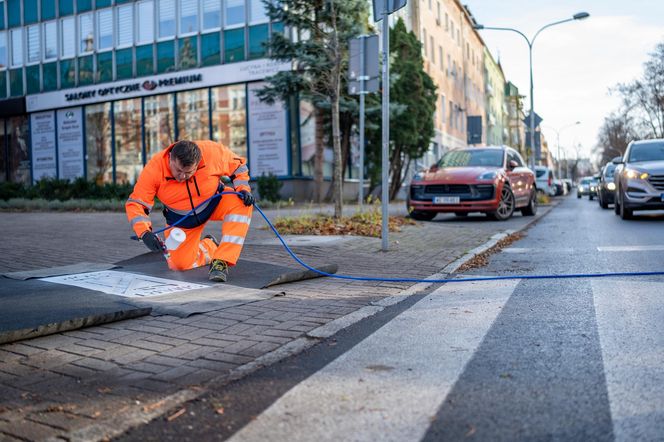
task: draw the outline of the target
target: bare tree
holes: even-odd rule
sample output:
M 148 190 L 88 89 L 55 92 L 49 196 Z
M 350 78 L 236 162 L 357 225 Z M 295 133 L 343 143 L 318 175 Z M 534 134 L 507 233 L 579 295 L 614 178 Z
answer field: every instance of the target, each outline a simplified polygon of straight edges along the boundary
M 605 118 L 604 122 L 598 134 L 597 152 L 600 167 L 614 157 L 623 155 L 629 142 L 637 137 L 637 133 L 635 129 L 631 118 L 628 114 L 620 113 L 614 113 Z

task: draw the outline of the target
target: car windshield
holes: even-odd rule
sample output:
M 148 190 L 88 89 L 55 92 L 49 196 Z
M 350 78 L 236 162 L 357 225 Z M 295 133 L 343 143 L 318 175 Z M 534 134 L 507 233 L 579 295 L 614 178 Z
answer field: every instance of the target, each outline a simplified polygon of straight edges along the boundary
M 580 184 L 586 184 L 584 185 L 590 184 L 590 183 L 592 180 L 592 178 L 583 178 L 582 180 L 581 178 Z
M 610 178 L 614 176 L 615 169 L 615 165 L 611 163 L 609 163 L 606 167 L 604 173 L 605 178 Z
M 494 167 L 503 167 L 503 150 L 495 149 L 466 149 L 464 150 L 455 150 L 447 152 L 440 160 L 438 163 L 438 168 L 451 167 L 483 166 Z
M 546 169 L 538 169 L 534 172 L 536 172 L 536 177 L 539 178 L 543 176 L 546 172 Z
M 664 161 L 664 143 L 658 142 L 651 142 L 649 143 L 635 144 L 631 147 L 628 162 L 662 161 Z

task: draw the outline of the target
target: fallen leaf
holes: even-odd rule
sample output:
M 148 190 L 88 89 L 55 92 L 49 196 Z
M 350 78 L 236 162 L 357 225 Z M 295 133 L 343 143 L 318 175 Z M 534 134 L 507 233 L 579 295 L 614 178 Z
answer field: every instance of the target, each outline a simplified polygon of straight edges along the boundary
M 186 408 L 181 408 L 181 409 L 167 417 L 167 421 L 170 422 L 176 419 L 182 415 L 186 412 Z
M 216 409 L 216 413 L 220 415 L 223 415 L 224 413 L 224 407 L 220 407 Z
M 104 394 L 109 393 L 113 390 L 111 388 L 107 387 L 102 387 L 97 389 L 98 392 Z
M 465 435 L 465 437 L 469 437 L 475 434 L 476 430 L 474 426 L 471 425 L 468 431 Z

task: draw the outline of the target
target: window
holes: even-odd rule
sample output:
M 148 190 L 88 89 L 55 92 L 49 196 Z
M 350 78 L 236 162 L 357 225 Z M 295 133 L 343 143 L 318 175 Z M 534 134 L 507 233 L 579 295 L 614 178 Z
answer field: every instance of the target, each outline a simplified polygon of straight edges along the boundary
M 11 64 L 12 67 L 22 66 L 23 62 L 23 31 L 22 27 L 17 29 L 12 29 L 11 32 L 12 49 Z
M 178 59 L 179 69 L 186 69 L 191 68 L 197 66 L 198 62 L 197 47 L 197 40 L 196 35 L 192 37 L 184 38 L 178 40 Z
M 221 27 L 221 2 L 218 0 L 202 0 L 203 30 L 213 29 L 217 29 Z
M 136 48 L 136 68 L 138 76 L 142 76 L 149 75 L 154 73 L 153 50 L 153 46 L 151 43 L 150 45 L 138 46 Z
M 450 19 L 450 29 L 451 35 L 453 40 L 454 38 L 455 30 L 455 26 L 454 21 L 451 21 Z
M 132 48 L 126 48 L 128 49 L 117 50 L 115 55 L 116 59 L 116 79 L 119 80 L 131 78 L 133 77 L 133 59 Z
M 435 62 L 435 49 L 433 36 L 430 36 L 430 47 L 431 63 L 434 64 Z
M 55 1 L 41 0 L 41 20 L 45 21 L 46 20 L 54 19 L 56 16 Z M 0 1 L 0 8 L 2 4 L 2 1 Z
M 78 13 L 79 13 L 92 10 L 92 0 L 77 0 L 77 7 L 76 9 Z M 47 0 L 42 0 L 42 2 L 46 1 Z
M 423 28 L 422 33 L 423 31 L 423 35 L 422 39 L 424 55 L 426 57 L 428 53 L 427 42 L 428 41 L 427 37 L 427 33 L 426 29 Z
M 149 43 L 154 41 L 154 2 L 151 0 L 139 2 L 137 5 L 138 22 L 136 43 L 140 44 L 145 43 Z
M 91 53 L 94 49 L 94 39 L 93 16 L 91 13 L 79 15 L 79 54 Z
M 4 0 L 0 0 L 0 30 L 5 28 L 5 23 L 4 4 Z M 0 89 L 0 97 L 4 97 L 4 89 Z M 0 78 L 1 82 L 0 85 L 4 83 L 6 86 L 6 80 L 4 80 Z M 2 171 L 0 171 L 0 182 L 2 179 Z M 0 155 L 2 155 L 1 152 Z M 0 161 L 2 161 L 1 158 Z
M 6 90 L 7 92 L 7 76 L 6 71 L 0 71 L 0 98 L 5 98 L 7 95 Z M 3 146 L 2 147 L 1 139 L 0 142 L 0 155 L 2 155 L 1 150 Z M 3 155 L 1 159 L 0 157 L 0 163 L 3 161 L 4 157 Z M 2 181 L 1 171 L 0 173 L 0 181 Z M 3 129 L 2 125 L 0 125 L 0 131 Z
M 44 23 L 43 38 L 44 36 L 44 61 L 45 61 L 57 58 L 58 53 L 57 44 L 57 22 L 55 21 Z
M 159 28 L 158 33 L 159 38 L 166 38 L 174 36 L 176 31 L 175 12 L 176 14 L 175 5 L 175 0 L 160 0 L 158 11 Z
M 144 110 L 145 120 L 144 124 L 145 130 L 146 158 L 149 159 L 154 155 L 174 142 L 174 94 L 166 94 L 164 95 L 144 97 Z
M 113 68 L 113 53 L 110 51 L 98 54 L 97 55 L 97 64 L 96 81 L 100 83 L 112 81 L 113 77 L 112 66 Z
M 172 71 L 175 65 L 174 50 L 174 41 L 165 41 L 157 44 L 157 73 L 163 73 Z
M 21 17 L 20 13 L 21 9 L 20 4 L 20 0 L 8 0 L 7 3 L 8 17 L 7 15 L 8 21 L 8 27 L 15 27 L 21 25 Z
M 79 58 L 79 81 L 78 85 L 81 86 L 92 84 L 94 79 L 93 66 L 93 55 L 87 55 L 87 56 Z
M 40 43 L 40 25 L 33 25 L 27 28 L 27 44 L 28 56 L 27 63 L 35 63 L 39 62 L 41 58 Z
M 221 63 L 220 38 L 220 34 L 219 31 L 214 33 L 201 35 L 201 56 L 202 66 L 209 66 L 219 64 Z
M 110 117 L 111 103 L 98 104 L 85 106 L 85 128 L 86 144 L 85 142 L 87 164 L 86 162 L 87 176 L 88 180 L 94 182 L 99 185 L 112 182 L 112 168 L 111 139 L 111 121 Z
M 224 32 L 224 62 L 227 63 L 241 61 L 245 59 L 244 54 L 244 28 L 239 28 L 241 29 L 228 30 Z
M 445 13 L 445 31 L 448 31 L 449 29 L 449 17 L 448 13 Z
M 96 0 L 95 3 L 96 8 L 99 9 L 111 6 L 112 2 L 112 0 Z
M 440 69 L 443 70 L 444 68 L 444 59 L 442 46 L 440 46 L 438 47 L 439 51 L 439 57 Z
M 97 14 L 98 50 L 112 49 L 113 43 L 113 18 L 112 9 L 104 9 L 106 10 L 97 11 Z
M 141 98 L 114 101 L 113 109 L 115 133 L 115 178 L 117 183 L 135 183 L 143 167 L 144 161 L 142 148 L 141 117 Z
M 251 23 L 255 23 L 267 21 L 269 20 L 265 7 L 262 0 L 249 0 L 250 4 L 250 17 Z
M 194 33 L 198 31 L 198 0 L 180 0 L 180 22 L 179 35 L 182 35 Z
M 40 93 L 40 67 L 38 64 L 36 65 L 27 66 L 25 70 L 26 76 L 26 94 L 31 94 Z
M 24 15 L 24 24 L 37 23 L 38 19 L 38 4 L 37 0 L 23 0 L 24 5 L 23 9 Z
M 437 1 L 437 14 L 436 16 L 437 24 L 440 25 L 441 17 L 441 8 L 440 1 Z
M 212 88 L 212 130 L 211 139 L 215 141 L 220 142 L 229 147 L 235 153 L 243 157 L 247 156 L 246 112 L 245 101 L 246 94 L 244 84 L 237 85 L 225 86 Z
M 133 43 L 133 31 L 134 27 L 133 10 L 133 5 L 130 4 L 124 5 L 117 8 L 117 43 L 118 47 L 122 47 L 131 46 Z
M 445 124 L 446 118 L 446 99 L 444 95 L 441 95 L 441 118 L 442 124 Z
M 453 103 L 450 99 L 448 110 L 449 110 L 448 115 L 448 124 L 449 128 L 452 128 L 453 127 L 454 119 L 453 114 L 454 110 Z
M 249 59 L 261 58 L 266 55 L 267 50 L 266 45 L 268 41 L 269 30 L 268 32 L 268 24 L 259 25 L 253 26 L 249 28 Z
M 8 61 L 7 40 L 7 36 L 6 32 L 0 32 L 0 70 L 7 68 Z M 0 75 L 4 75 L 4 73 L 0 74 Z M 1 2 L 0 6 L 2 6 Z
M 9 182 L 20 182 L 26 184 L 30 183 L 30 172 L 31 164 L 28 150 L 29 146 L 29 120 L 27 115 L 23 116 L 11 117 L 6 120 L 7 126 L 7 135 L 8 159 L 7 167 L 9 174 Z
M 23 72 L 21 68 L 17 69 L 13 69 L 9 71 L 10 91 L 10 96 L 19 96 L 23 95 Z
M 74 10 L 73 0 L 60 0 L 58 1 L 59 7 L 59 14 L 60 16 L 64 16 L 73 14 Z
M 177 93 L 177 110 L 178 116 L 177 120 L 178 138 L 191 140 L 210 139 L 209 126 L 209 108 L 208 89 L 201 89 L 197 90 L 187 91 Z
M 57 62 L 53 62 L 51 63 L 46 63 L 42 65 L 43 71 L 43 91 L 45 92 L 52 91 L 57 89 Z
M 241 24 L 245 22 L 245 15 L 244 0 L 226 0 L 225 17 L 225 26 L 231 26 Z
M 62 89 L 74 87 L 76 83 L 75 73 L 75 62 L 74 58 L 69 60 L 60 60 L 60 86 Z

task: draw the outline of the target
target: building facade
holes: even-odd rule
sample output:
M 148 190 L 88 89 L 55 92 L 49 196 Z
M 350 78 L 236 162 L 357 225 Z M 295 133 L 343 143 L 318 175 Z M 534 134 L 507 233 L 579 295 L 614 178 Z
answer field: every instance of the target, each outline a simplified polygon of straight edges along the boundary
M 485 47 L 483 53 L 484 53 L 485 85 L 485 116 L 484 125 L 486 136 L 486 143 L 489 145 L 500 145 L 505 144 L 508 140 L 508 133 L 504 123 L 506 119 L 507 107 L 505 99 L 505 78 L 500 64 L 495 61 L 489 50 Z
M 224 143 L 238 154 L 247 157 L 252 175 L 273 174 L 286 181 L 308 183 L 313 172 L 313 143 L 315 131 L 311 116 L 313 108 L 306 102 L 268 105 L 255 98 L 265 78 L 290 66 L 269 61 L 265 44 L 274 32 L 287 32 L 281 23 L 271 23 L 260 0 L 0 0 L 0 181 L 31 183 L 45 177 L 72 179 L 82 177 L 100 183 L 133 183 L 149 157 L 178 139 L 210 139 Z M 284 193 L 305 198 L 311 190 L 288 182 Z M 325 169 L 331 171 L 331 155 L 327 155 Z

